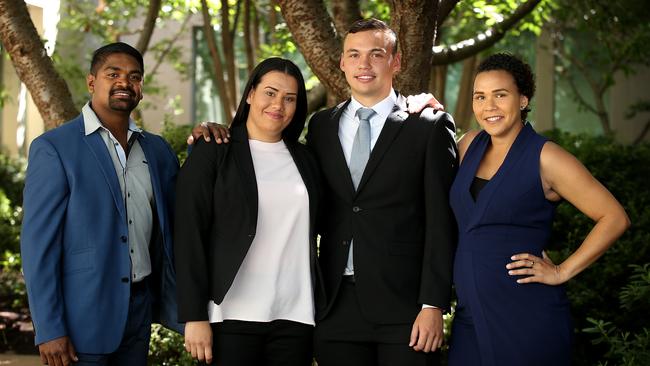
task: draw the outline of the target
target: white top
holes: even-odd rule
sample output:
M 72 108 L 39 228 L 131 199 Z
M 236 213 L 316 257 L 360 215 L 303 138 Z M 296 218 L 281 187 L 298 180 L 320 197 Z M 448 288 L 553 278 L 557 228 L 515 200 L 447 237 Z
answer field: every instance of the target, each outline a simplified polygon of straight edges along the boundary
M 376 143 L 387 118 L 391 112 L 397 100 L 396 92 L 391 88 L 389 95 L 381 101 L 372 106 L 364 106 L 352 96 L 349 104 L 342 114 L 339 123 L 339 128 L 338 135 L 348 168 L 350 167 L 351 154 L 354 141 L 359 125 L 359 119 L 356 113 L 358 109 L 364 107 L 373 109 L 375 113 L 369 118 L 370 130 L 370 150 L 372 151 Z M 344 275 L 354 275 L 353 254 L 353 249 L 354 239 L 352 239 L 349 250 L 347 263 L 344 271 Z
M 221 322 L 226 319 L 235 320 L 266 322 L 282 319 L 314 325 L 314 303 L 310 268 L 309 213 L 309 197 L 301 176 L 284 142 L 268 143 L 255 140 L 249 140 L 258 189 L 258 210 L 256 235 L 238 272 L 222 303 L 218 306 L 211 300 L 208 306 L 210 322 Z

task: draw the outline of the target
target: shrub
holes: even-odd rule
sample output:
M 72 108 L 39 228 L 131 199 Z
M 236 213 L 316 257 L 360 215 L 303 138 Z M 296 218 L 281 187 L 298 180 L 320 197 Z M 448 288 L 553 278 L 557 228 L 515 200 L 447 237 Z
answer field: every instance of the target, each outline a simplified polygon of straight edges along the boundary
M 192 130 L 193 126 L 189 125 L 176 125 L 171 122 L 165 121 L 163 127 L 162 133 L 162 137 L 168 142 L 176 154 L 181 164 L 184 162 L 187 157 L 187 150 L 188 146 L 186 141 Z

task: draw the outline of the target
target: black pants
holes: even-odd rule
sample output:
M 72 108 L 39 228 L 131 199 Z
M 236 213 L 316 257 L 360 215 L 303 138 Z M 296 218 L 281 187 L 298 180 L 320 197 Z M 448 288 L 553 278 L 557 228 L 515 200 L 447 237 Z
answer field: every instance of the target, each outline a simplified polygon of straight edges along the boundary
M 412 324 L 402 324 L 380 325 L 369 322 L 363 318 L 358 304 L 354 283 L 344 281 L 340 289 L 335 303 L 326 317 L 317 324 L 315 331 L 315 356 L 319 366 L 399 366 L 403 365 L 416 366 L 430 366 L 439 364 L 439 352 L 429 353 L 417 352 L 408 346 Z
M 277 320 L 270 322 L 256 322 L 228 320 L 221 323 L 212 323 L 213 339 L 213 365 L 222 366 L 312 366 L 313 326 L 286 320 Z

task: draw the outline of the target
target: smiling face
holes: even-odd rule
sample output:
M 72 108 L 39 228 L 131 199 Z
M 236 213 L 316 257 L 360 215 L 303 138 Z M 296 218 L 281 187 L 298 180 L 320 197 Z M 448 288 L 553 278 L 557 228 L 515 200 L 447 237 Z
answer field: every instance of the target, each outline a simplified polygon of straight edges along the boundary
M 280 140 L 282 136 L 282 131 L 289 125 L 296 111 L 297 103 L 298 83 L 294 77 L 285 73 L 278 71 L 270 71 L 261 78 L 259 83 L 251 90 L 246 100 L 250 107 L 246 125 L 249 137 L 252 139 L 267 142 L 276 142 Z
M 91 104 L 94 110 L 99 113 L 114 112 L 129 114 L 138 104 L 142 97 L 143 73 L 137 60 L 131 56 L 123 53 L 115 53 L 107 56 L 103 64 L 98 67 L 95 75 L 91 74 L 87 75 L 87 84 L 88 90 L 91 95 Z
M 493 137 L 497 137 L 516 136 L 519 131 L 523 126 L 520 110 L 524 107 L 528 105 L 528 98 L 519 93 L 514 79 L 511 74 L 503 70 L 493 70 L 478 73 L 474 81 L 473 100 L 473 111 L 476 119 L 483 129 Z
M 341 56 L 340 67 L 345 74 L 346 79 L 351 89 L 352 95 L 365 106 L 371 106 L 387 97 L 391 90 L 393 76 L 400 70 L 400 54 L 393 54 L 394 42 L 388 32 L 380 30 L 368 30 L 348 34 L 345 39 L 343 52 Z

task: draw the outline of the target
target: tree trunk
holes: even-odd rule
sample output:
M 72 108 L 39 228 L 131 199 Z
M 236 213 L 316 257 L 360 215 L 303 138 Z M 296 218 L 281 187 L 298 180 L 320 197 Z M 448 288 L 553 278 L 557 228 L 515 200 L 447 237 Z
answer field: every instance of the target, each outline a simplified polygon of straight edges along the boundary
M 235 69 L 235 57 L 233 43 L 233 39 L 231 35 L 228 0 L 221 0 L 221 19 L 222 23 L 221 28 L 221 33 L 222 47 L 227 75 L 227 86 L 230 97 L 231 106 L 229 107 L 233 110 L 237 110 L 236 101 L 238 95 L 237 90 L 237 84 L 238 78 Z
M 67 85 L 54 68 L 53 62 L 47 54 L 40 37 L 31 19 L 25 2 L 21 0 L 0 0 L 0 38 L 4 48 L 9 55 L 20 80 L 26 85 L 43 119 L 45 129 L 51 129 L 74 117 L 79 113 L 75 106 L 70 92 Z
M 224 73 L 223 65 L 218 50 L 216 39 L 214 35 L 214 31 L 211 25 L 211 18 L 208 9 L 207 0 L 201 0 L 201 9 L 204 23 L 203 28 L 213 64 L 214 68 L 215 82 L 219 93 L 225 120 L 229 122 L 232 119 L 234 111 L 231 107 L 232 104 L 226 84 L 223 77 Z
M 605 135 L 610 136 L 613 134 L 610 123 L 608 113 L 606 108 L 604 99 L 605 97 L 605 87 L 598 89 L 593 89 L 592 87 L 596 106 L 597 115 L 599 119 L 602 128 Z
M 342 49 L 340 39 L 336 34 L 331 19 L 322 1 L 314 0 L 279 0 L 283 16 L 300 51 L 314 73 L 325 86 L 328 91 L 333 94 L 336 101 L 341 101 L 347 98 L 349 94 L 345 78 L 339 67 L 340 55 Z
M 260 31 L 261 27 L 260 23 L 259 12 L 256 6 L 252 6 L 253 16 L 252 20 L 253 20 L 252 38 L 253 48 L 254 52 L 260 49 Z
M 453 115 L 457 128 L 463 131 L 467 131 L 470 127 L 473 115 L 472 102 L 473 81 L 478 59 L 476 55 L 474 55 L 463 61 L 461 78 L 460 82 L 455 111 Z
M 308 109 L 308 115 L 318 110 L 327 104 L 327 93 L 325 87 L 320 83 L 308 91 L 307 95 Z
M 431 76 L 429 84 L 429 88 L 425 91 L 432 93 L 441 104 L 446 105 L 445 99 L 446 95 L 445 91 L 446 87 L 446 81 L 448 66 L 446 65 L 441 65 L 439 66 L 435 66 L 431 68 Z
M 161 0 L 150 0 L 146 17 L 144 22 L 143 29 L 138 40 L 136 47 L 140 52 L 143 56 L 145 54 L 148 48 L 151 39 L 161 6 Z
M 250 5 L 252 0 L 245 0 L 244 5 L 244 21 L 243 25 L 244 35 L 244 41 L 246 53 L 247 61 L 247 68 L 249 75 L 250 75 L 256 63 L 255 54 L 255 50 L 253 47 L 253 42 L 251 28 L 251 14 L 253 10 Z
M 392 23 L 392 28 L 397 34 L 402 57 L 401 71 L 397 74 L 396 86 L 402 94 L 418 94 L 428 89 L 431 65 L 433 40 L 437 14 L 436 16 L 438 0 L 407 1 L 393 0 L 392 5 L 391 15 Z
M 268 20 L 269 32 L 269 45 L 275 45 L 277 41 L 275 34 L 275 29 L 278 23 L 276 10 L 275 8 L 277 4 L 277 0 L 269 0 L 269 16 Z
M 361 13 L 359 3 L 357 0 L 332 0 L 332 11 L 334 23 L 338 34 L 342 38 L 346 34 L 348 29 L 353 23 L 361 18 Z

